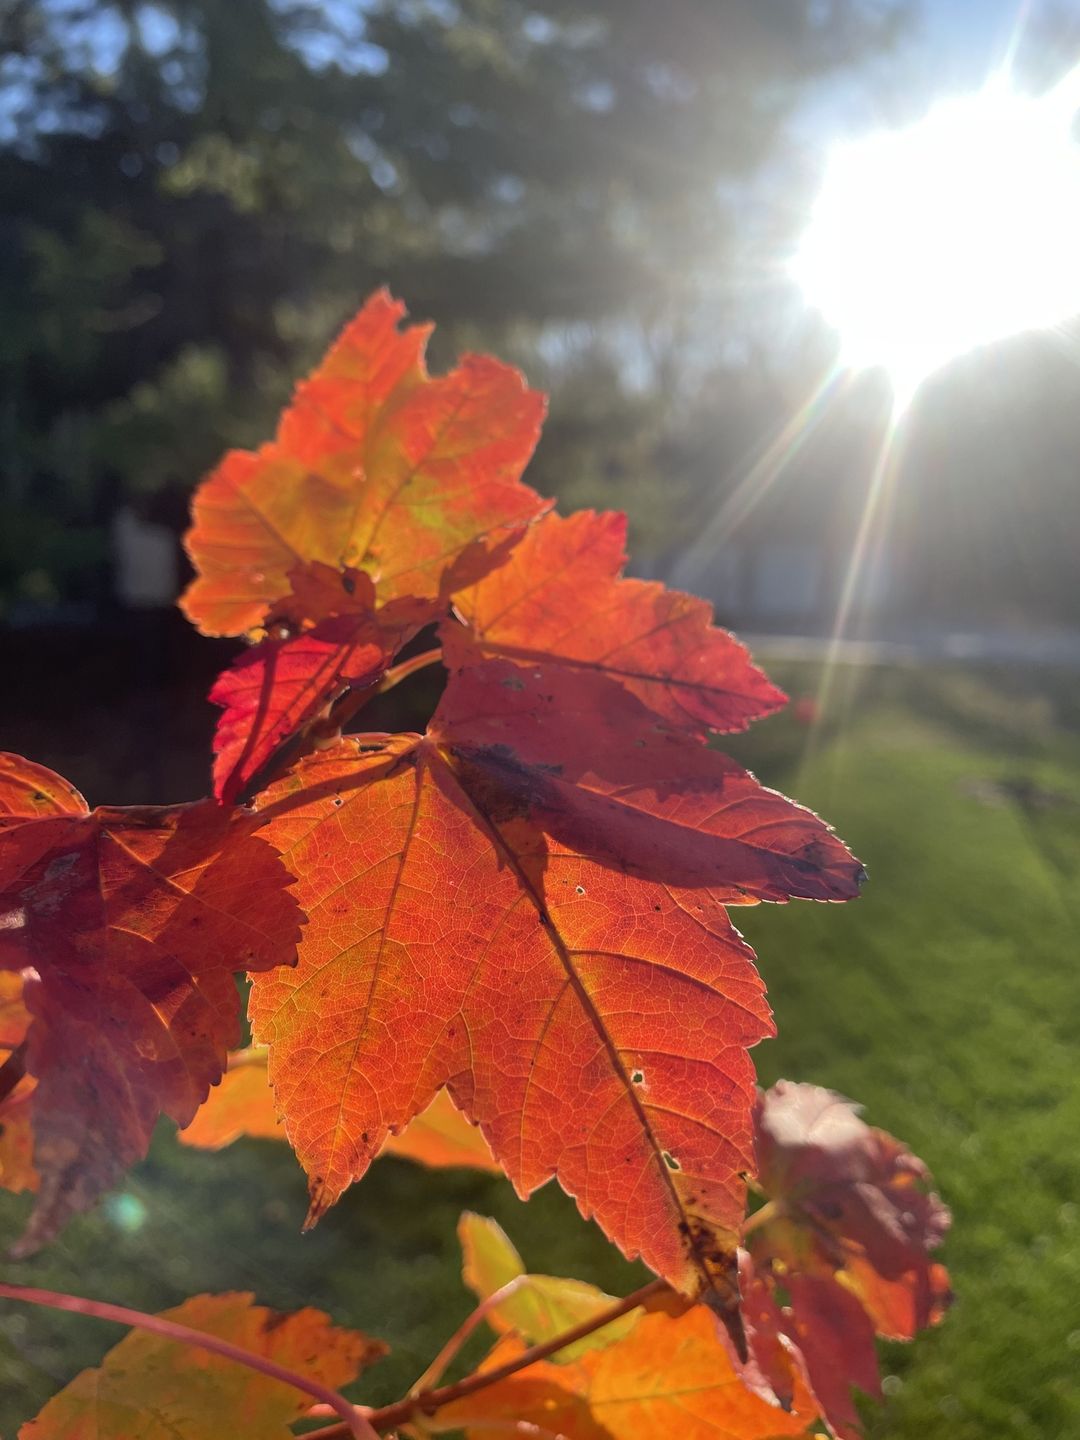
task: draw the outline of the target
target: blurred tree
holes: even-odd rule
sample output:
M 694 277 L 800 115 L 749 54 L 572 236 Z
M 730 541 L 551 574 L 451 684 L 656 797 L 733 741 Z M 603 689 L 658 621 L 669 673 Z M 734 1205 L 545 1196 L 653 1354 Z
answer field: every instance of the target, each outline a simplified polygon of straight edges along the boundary
M 248 443 L 264 433 L 291 382 L 372 286 L 385 280 L 443 329 L 442 359 L 462 343 L 500 344 L 560 395 L 540 461 L 540 483 L 583 499 L 641 502 L 635 518 L 654 533 L 654 549 L 677 536 L 678 495 L 650 484 L 672 443 L 673 411 L 695 392 L 715 414 L 716 396 L 693 340 L 704 308 L 713 328 L 739 298 L 733 283 L 746 181 L 776 153 L 785 119 L 809 84 L 892 43 L 903 14 L 895 0 L 353 0 L 9 0 L 0 12 L 0 187 L 7 201 L 0 227 L 0 300 L 7 320 L 0 341 L 0 594 L 86 591 L 72 525 L 100 526 L 120 492 L 191 482 L 227 443 Z

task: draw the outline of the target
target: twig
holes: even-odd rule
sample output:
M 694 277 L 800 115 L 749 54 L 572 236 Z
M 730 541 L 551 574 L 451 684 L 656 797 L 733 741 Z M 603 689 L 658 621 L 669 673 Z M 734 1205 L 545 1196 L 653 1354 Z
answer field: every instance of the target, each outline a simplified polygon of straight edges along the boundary
M 430 1414 L 451 1402 L 482 1390 L 546 1358 L 620 1318 L 669 1288 L 664 1280 L 656 1279 L 617 1302 L 607 1310 L 547 1341 L 530 1347 L 514 1359 L 490 1370 L 474 1373 L 455 1383 L 407 1397 L 389 1406 L 366 1412 L 369 1424 L 381 1434 L 409 1421 L 417 1413 Z M 303 1440 L 338 1440 L 350 1433 L 338 1423 L 307 1434 Z
M 744 1239 L 760 1227 L 769 1223 L 783 1214 L 783 1206 L 775 1200 L 770 1200 L 747 1218 L 743 1226 L 742 1235 Z
M 378 1434 L 364 1414 L 336 1392 L 316 1381 L 294 1372 L 268 1358 L 256 1354 L 219 1337 L 164 1318 L 124 1307 L 52 1291 L 0 1282 L 0 1297 L 41 1306 L 77 1313 L 147 1331 L 166 1339 L 211 1352 L 282 1382 L 329 1405 L 343 1420 L 334 1427 L 335 1433 L 361 1440 L 375 1440 Z
M 413 674 L 439 661 L 442 657 L 441 647 L 435 647 L 389 668 L 376 684 L 365 689 L 350 690 L 337 701 L 327 718 L 312 727 L 312 734 L 337 733 L 363 708 L 375 697 L 387 693 Z
M 414 1397 L 429 1389 L 437 1382 L 473 1332 L 491 1312 L 519 1291 L 527 1277 L 520 1275 L 498 1289 L 476 1306 L 461 1325 L 447 1341 L 431 1363 L 410 1389 L 409 1396 Z
M 433 648 L 388 669 L 379 682 L 366 688 L 348 689 L 319 716 L 299 730 L 287 736 L 245 787 L 238 799 L 245 804 L 281 777 L 301 756 L 335 743 L 344 726 L 374 698 L 394 688 L 412 674 L 438 661 L 442 654 L 441 648 Z

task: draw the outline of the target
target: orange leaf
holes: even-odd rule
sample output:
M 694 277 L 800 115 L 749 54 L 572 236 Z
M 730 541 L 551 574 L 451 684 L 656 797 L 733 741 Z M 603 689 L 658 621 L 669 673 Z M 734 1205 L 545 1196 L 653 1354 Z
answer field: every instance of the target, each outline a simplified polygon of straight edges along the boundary
M 723 902 L 799 895 L 839 899 L 855 894 L 861 870 L 824 824 L 712 751 L 662 728 L 631 694 L 601 677 L 497 662 L 454 676 L 425 737 L 357 738 L 305 761 L 258 800 L 267 835 L 299 878 L 297 895 L 309 916 L 298 969 L 255 977 L 250 1010 L 255 1035 L 270 1046 L 270 1073 L 291 1140 L 310 1176 L 312 1222 L 364 1171 L 392 1128 L 404 1125 L 443 1084 L 475 1122 L 522 1195 L 555 1176 L 620 1246 L 688 1293 L 706 1292 L 727 1313 L 735 1306 L 734 1251 L 744 1206 L 743 1171 L 749 1167 L 753 1072 L 746 1051 L 772 1028 L 751 953 L 728 920 Z
M 290 1424 L 302 1418 L 312 1405 L 310 1394 L 229 1359 L 141 1330 L 134 1330 L 109 1351 L 101 1365 L 81 1372 L 20 1430 L 20 1440 L 212 1440 L 220 1436 L 243 1436 L 247 1440 L 294 1440 Z M 360 1334 L 332 1326 L 325 1315 L 311 1308 L 285 1315 L 255 1304 L 250 1294 L 196 1295 L 162 1317 L 230 1342 L 327 1387 L 338 1390 L 386 1352 L 385 1346 Z
M 186 1124 L 223 1068 L 228 1046 L 238 1031 L 238 998 L 231 972 L 291 963 L 300 914 L 286 888 L 290 878 L 247 814 L 229 815 L 211 802 L 167 808 L 78 810 L 58 776 L 49 783 L 68 811 L 43 817 L 35 800 L 20 801 L 13 778 L 25 777 L 24 795 L 37 783 L 42 768 L 7 757 L 8 800 L 28 808 L 0 814 L 0 970 L 24 972 L 25 1001 L 33 1020 L 27 1039 L 27 1069 L 38 1081 L 32 1104 L 40 1195 L 28 1229 L 17 1249 L 24 1255 L 51 1238 L 68 1217 L 88 1207 L 145 1149 L 160 1111 Z
M 712 625 L 712 611 L 707 602 L 652 582 L 618 578 L 624 564 L 625 516 L 584 511 L 562 518 L 550 513 L 531 526 L 507 563 L 455 597 L 455 607 L 468 626 L 479 654 L 507 658 L 522 662 L 552 661 L 604 674 L 621 683 L 670 724 L 697 733 L 740 730 L 783 705 L 786 697 L 753 665 L 745 648 L 729 633 Z
M 181 1142 L 195 1148 L 210 1150 L 221 1150 L 243 1136 L 281 1140 L 286 1140 L 284 1127 L 276 1112 L 267 1075 L 265 1050 L 258 1046 L 230 1054 L 226 1072 L 210 1093 L 189 1124 L 177 1133 Z
M 538 1363 L 440 1409 L 439 1428 L 459 1427 L 477 1440 L 503 1425 L 507 1434 L 530 1432 L 570 1440 L 642 1440 L 646 1437 L 677 1437 L 681 1440 L 765 1440 L 807 1434 L 814 1409 L 786 1411 L 749 1387 L 741 1376 L 710 1312 L 700 1305 L 674 1317 L 660 1311 L 643 1315 L 627 1335 L 604 1348 L 592 1349 L 570 1364 Z M 523 1352 L 520 1342 L 508 1338 L 498 1344 L 482 1368 L 490 1370 Z
M 268 1080 L 265 1048 L 254 1047 L 231 1054 L 226 1074 L 214 1088 L 189 1125 L 178 1133 L 180 1141 L 196 1148 L 219 1150 L 243 1136 L 286 1140 L 285 1128 L 275 1109 L 273 1093 Z M 479 1130 L 464 1117 L 442 1089 L 401 1134 L 389 1136 L 381 1153 L 397 1155 L 434 1168 L 467 1167 L 502 1173 Z
M 35 1084 L 33 1077 L 25 1074 L 0 1101 L 0 1187 L 15 1193 L 37 1189 L 38 1179 L 32 1163 L 33 1135 L 29 1104 Z M 31 1018 L 23 1002 L 23 977 L 16 973 L 0 971 L 0 1067 L 27 1035 Z M 4 774 L 4 762 L 11 757 L 0 756 L 0 775 Z
M 467 1167 L 503 1174 L 479 1128 L 471 1123 L 454 1104 L 445 1088 L 438 1091 L 427 1107 L 410 1122 L 400 1134 L 388 1136 L 381 1153 L 396 1155 L 433 1168 Z
M 84 814 L 88 808 L 84 798 L 69 782 L 44 766 L 20 756 L 0 752 L 0 814 L 13 814 L 42 817 L 63 814 Z
M 445 572 L 468 546 L 536 517 L 546 504 L 519 479 L 537 441 L 544 408 L 543 396 L 528 390 L 517 371 L 485 356 L 466 356 L 447 377 L 430 378 L 423 360 L 430 327 L 397 328 L 405 308 L 382 290 L 371 297 L 285 411 L 275 440 L 255 453 L 231 452 L 196 492 L 187 547 L 199 574 L 182 601 L 187 616 L 206 634 L 241 634 L 261 625 L 270 606 L 289 592 L 289 575 L 296 565 L 316 562 L 334 568 L 357 567 L 370 573 L 381 601 L 408 596 L 432 598 L 441 593 Z

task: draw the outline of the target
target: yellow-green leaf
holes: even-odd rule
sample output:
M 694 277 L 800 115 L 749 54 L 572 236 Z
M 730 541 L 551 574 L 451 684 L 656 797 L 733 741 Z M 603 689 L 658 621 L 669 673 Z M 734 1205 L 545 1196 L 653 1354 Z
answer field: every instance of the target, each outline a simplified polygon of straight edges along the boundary
M 488 1311 L 487 1318 L 493 1329 L 502 1334 L 514 1332 L 527 1344 L 543 1343 L 616 1305 L 616 1298 L 580 1280 L 526 1274 L 523 1260 L 501 1227 L 495 1220 L 466 1211 L 457 1227 L 463 1254 L 463 1280 L 480 1300 L 486 1300 L 512 1281 L 520 1281 L 514 1292 Z M 573 1361 L 588 1350 L 602 1348 L 630 1332 L 641 1313 L 634 1310 L 562 1350 L 553 1357 L 559 1364 Z

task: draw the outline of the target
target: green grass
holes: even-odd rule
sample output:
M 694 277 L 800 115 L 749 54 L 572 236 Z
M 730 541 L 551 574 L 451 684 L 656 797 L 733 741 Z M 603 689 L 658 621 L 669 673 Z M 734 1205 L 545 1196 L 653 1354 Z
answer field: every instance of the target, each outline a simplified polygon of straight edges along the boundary
M 867 863 L 871 880 L 854 905 L 763 907 L 737 916 L 759 951 L 781 1036 L 756 1052 L 763 1081 L 782 1075 L 830 1085 L 863 1102 L 868 1119 L 905 1139 L 929 1163 L 956 1219 L 944 1253 L 959 1299 L 943 1326 L 912 1345 L 885 1347 L 886 1405 L 866 1412 L 872 1440 L 1073 1440 L 1080 1432 L 1080 690 L 1074 676 L 915 670 L 844 671 L 817 733 L 782 715 L 728 746 L 763 777 L 824 813 Z M 305 1186 L 289 1154 L 268 1142 L 244 1142 L 217 1156 L 191 1154 L 164 1132 L 117 1201 L 74 1223 L 55 1248 L 3 1275 L 157 1309 L 201 1289 L 249 1288 L 283 1309 L 309 1302 L 391 1341 L 395 1354 L 371 1373 L 362 1393 L 378 1403 L 400 1394 L 469 1307 L 459 1282 L 454 1223 L 465 1206 L 498 1216 L 536 1269 L 578 1274 L 616 1290 L 632 1287 L 637 1276 L 551 1186 L 523 1207 L 503 1182 L 462 1172 L 431 1176 L 397 1160 L 382 1161 L 308 1237 L 298 1236 Z M 97 1359 L 116 1332 L 94 1322 L 6 1305 L 0 1308 L 0 1434 L 9 1436 L 72 1371 Z M 1 1197 L 0 1233 L 14 1234 L 26 1204 Z M 794 694 L 813 689 L 817 678 L 805 669 L 776 667 Z

